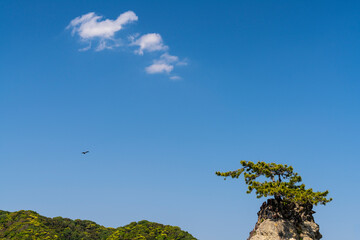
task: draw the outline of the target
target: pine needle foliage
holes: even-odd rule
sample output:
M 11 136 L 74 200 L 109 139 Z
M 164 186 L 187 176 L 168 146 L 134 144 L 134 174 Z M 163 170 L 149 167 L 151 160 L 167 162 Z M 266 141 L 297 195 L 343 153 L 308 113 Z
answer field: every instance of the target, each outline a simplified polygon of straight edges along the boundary
M 250 194 L 254 189 L 257 198 L 272 196 L 285 202 L 291 202 L 305 204 L 309 203 L 313 205 L 321 204 L 324 205 L 332 200 L 332 198 L 327 199 L 328 191 L 320 192 L 314 192 L 311 187 L 310 189 L 305 189 L 305 184 L 301 184 L 303 178 L 293 171 L 293 167 L 291 166 L 273 163 L 259 162 L 255 163 L 243 160 L 240 162 L 243 167 L 235 171 L 221 172 L 216 172 L 216 176 L 222 176 L 226 181 L 226 177 L 237 178 L 243 173 L 245 182 L 248 186 L 248 189 L 246 193 Z M 261 177 L 265 177 L 271 181 L 257 181 Z

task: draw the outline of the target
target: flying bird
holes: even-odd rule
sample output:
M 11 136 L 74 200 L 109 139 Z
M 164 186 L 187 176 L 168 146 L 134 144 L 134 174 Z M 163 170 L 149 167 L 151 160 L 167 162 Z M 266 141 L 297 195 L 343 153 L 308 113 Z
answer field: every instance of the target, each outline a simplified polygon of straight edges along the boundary
M 85 151 L 83 152 L 82 153 L 82 154 L 86 154 L 90 151 Z

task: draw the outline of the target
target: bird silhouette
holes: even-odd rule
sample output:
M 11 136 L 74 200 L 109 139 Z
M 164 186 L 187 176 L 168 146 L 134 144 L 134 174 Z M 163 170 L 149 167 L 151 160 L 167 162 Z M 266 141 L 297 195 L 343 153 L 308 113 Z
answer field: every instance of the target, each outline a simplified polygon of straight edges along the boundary
M 85 151 L 83 152 L 82 153 L 82 154 L 86 154 L 90 151 Z

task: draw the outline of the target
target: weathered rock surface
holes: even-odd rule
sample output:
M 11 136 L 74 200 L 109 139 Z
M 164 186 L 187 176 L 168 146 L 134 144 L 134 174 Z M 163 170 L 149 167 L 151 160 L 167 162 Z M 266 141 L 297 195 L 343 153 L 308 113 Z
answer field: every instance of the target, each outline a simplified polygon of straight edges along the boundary
M 258 214 L 258 220 L 253 231 L 250 234 L 249 240 L 318 240 L 322 238 L 322 236 L 319 231 L 319 226 L 315 223 L 312 215 L 315 213 L 312 209 L 312 204 L 303 204 L 303 205 L 292 203 L 285 203 L 278 199 L 268 199 L 268 201 L 263 203 Z

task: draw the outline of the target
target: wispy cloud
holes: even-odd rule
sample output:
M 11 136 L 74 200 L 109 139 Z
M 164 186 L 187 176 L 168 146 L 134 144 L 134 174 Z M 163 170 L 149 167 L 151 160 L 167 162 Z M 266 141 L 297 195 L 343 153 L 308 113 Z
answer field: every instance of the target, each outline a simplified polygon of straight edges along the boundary
M 183 79 L 179 76 L 175 75 L 174 76 L 170 76 L 170 79 L 174 81 L 178 81 Z
M 159 33 L 135 34 L 128 36 L 128 43 L 124 43 L 122 39 L 115 37 L 115 34 L 123 28 L 123 26 L 132 22 L 138 21 L 138 16 L 132 11 L 127 11 L 118 16 L 115 20 L 105 19 L 101 16 L 97 15 L 93 12 L 88 13 L 81 16 L 77 17 L 70 22 L 66 29 L 71 29 L 73 35 L 78 35 L 82 41 L 87 43 L 87 46 L 78 51 L 86 51 L 92 48 L 95 43 L 95 51 L 101 51 L 105 49 L 112 49 L 119 46 L 128 47 L 138 47 L 133 53 L 140 55 L 144 55 L 145 52 L 162 52 L 163 54 L 157 59 L 155 59 L 151 65 L 145 68 L 145 71 L 149 74 L 169 74 L 173 71 L 175 66 L 187 65 L 187 61 L 185 60 L 180 61 L 178 56 L 170 55 L 169 52 L 169 47 L 165 45 L 162 37 Z M 181 77 L 174 75 L 168 77 L 172 80 L 180 80 Z

